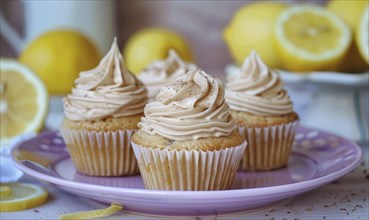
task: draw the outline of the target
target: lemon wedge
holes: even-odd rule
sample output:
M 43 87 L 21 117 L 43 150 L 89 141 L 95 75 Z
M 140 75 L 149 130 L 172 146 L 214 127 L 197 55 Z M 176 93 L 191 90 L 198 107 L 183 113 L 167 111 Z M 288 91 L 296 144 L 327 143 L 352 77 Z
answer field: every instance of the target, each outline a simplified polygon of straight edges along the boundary
M 357 46 L 359 49 L 360 53 L 365 60 L 368 65 L 369 63 L 369 8 L 367 8 L 363 14 L 360 22 L 356 30 L 356 40 Z
M 43 83 L 30 69 L 14 60 L 4 59 L 0 59 L 0 103 L 1 129 L 0 127 L 1 146 L 5 145 L 16 136 L 26 132 L 38 132 L 43 126 L 47 111 L 48 103 L 48 93 Z
M 119 205 L 113 204 L 111 206 L 105 209 L 101 209 L 88 211 L 82 212 L 78 212 L 66 214 L 64 214 L 60 216 L 59 217 L 60 220 L 66 220 L 85 219 L 91 219 L 95 218 L 106 217 L 111 215 L 121 210 L 123 207 Z
M 338 16 L 319 6 L 307 5 L 297 5 L 284 10 L 278 17 L 276 23 L 275 35 L 276 39 L 276 46 L 282 61 L 283 67 L 288 70 L 293 71 L 333 70 L 337 67 L 344 56 L 350 45 L 352 38 L 350 29 Z
M 0 186 L 1 195 L 0 193 L 0 212 L 7 212 L 23 210 L 41 205 L 47 200 L 47 196 L 48 194 L 46 190 L 39 186 L 33 184 L 19 183 L 12 183 L 6 184 Z

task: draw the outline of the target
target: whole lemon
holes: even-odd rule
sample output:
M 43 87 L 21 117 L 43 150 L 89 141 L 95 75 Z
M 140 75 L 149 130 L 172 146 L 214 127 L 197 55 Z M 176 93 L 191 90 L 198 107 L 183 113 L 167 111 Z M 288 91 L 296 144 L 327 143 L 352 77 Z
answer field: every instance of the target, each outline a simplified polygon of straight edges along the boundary
M 355 36 L 355 31 L 360 22 L 365 9 L 368 8 L 368 1 L 364 0 L 355 0 L 347 1 L 335 0 L 331 0 L 327 3 L 326 8 L 337 15 L 346 22 L 346 23 L 350 28 Z M 353 37 L 353 41 L 348 52 L 346 53 L 345 58 L 338 67 L 338 71 L 347 72 L 360 72 L 368 70 L 368 66 L 360 54 L 357 45 L 355 41 L 356 36 Z
M 139 72 L 145 68 L 152 62 L 156 60 L 163 59 L 168 56 L 169 49 L 174 49 L 183 59 L 188 61 L 192 61 L 192 56 L 191 51 L 187 43 L 183 37 L 179 34 L 168 29 L 160 28 L 148 28 L 140 31 L 136 33 L 130 37 L 126 44 L 123 52 L 128 69 L 134 73 L 139 75 Z
M 282 11 L 288 7 L 288 4 L 268 2 L 262 2 L 260 3 L 254 3 L 246 5 L 237 11 L 229 25 L 224 29 L 223 36 L 225 41 L 231 54 L 236 62 L 240 65 L 244 61 L 245 57 L 249 55 L 254 49 L 264 61 L 268 65 L 273 68 L 281 68 L 281 63 L 276 50 L 273 36 L 276 18 Z
M 52 94 L 64 94 L 70 91 L 74 84 L 74 81 L 81 71 L 90 69 L 94 67 L 98 64 L 100 57 L 99 52 L 94 44 L 85 36 L 79 32 L 72 30 L 66 30 L 55 30 L 44 33 L 38 37 L 27 46 L 21 54 L 19 60 L 33 70 L 39 76 L 46 86 L 47 90 Z

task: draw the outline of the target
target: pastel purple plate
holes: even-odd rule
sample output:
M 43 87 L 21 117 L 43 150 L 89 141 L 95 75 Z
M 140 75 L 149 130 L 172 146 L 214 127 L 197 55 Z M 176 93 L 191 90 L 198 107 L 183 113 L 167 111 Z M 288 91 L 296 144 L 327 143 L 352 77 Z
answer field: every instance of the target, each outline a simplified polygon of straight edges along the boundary
M 231 190 L 217 191 L 157 191 L 144 189 L 141 176 L 119 177 L 112 178 L 85 176 L 77 172 L 70 158 L 64 143 L 59 133 L 55 132 L 40 135 L 30 140 L 23 142 L 12 149 L 12 159 L 16 166 L 25 173 L 39 179 L 50 183 L 67 192 L 109 204 L 113 202 L 123 204 L 125 211 L 144 214 L 161 215 L 192 216 L 222 214 L 241 212 L 264 206 L 298 195 L 326 184 L 346 174 L 356 167 L 362 159 L 362 153 L 360 147 L 353 142 L 335 135 L 315 129 L 300 127 L 296 136 L 294 147 L 287 167 L 273 171 L 263 172 L 238 172 Z

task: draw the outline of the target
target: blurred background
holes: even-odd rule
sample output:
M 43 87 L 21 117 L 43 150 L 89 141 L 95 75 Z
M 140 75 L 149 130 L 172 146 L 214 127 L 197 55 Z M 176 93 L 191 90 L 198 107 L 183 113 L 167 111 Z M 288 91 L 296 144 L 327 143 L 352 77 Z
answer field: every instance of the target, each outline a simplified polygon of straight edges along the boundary
M 60 1 L 41 1 L 1 0 L 1 12 L 5 19 L 22 39 L 27 38 L 28 43 L 41 34 L 51 29 L 65 27 L 77 29 L 83 32 L 97 44 L 101 53 L 104 54 L 109 49 L 114 36 L 118 37 L 119 46 L 123 48 L 130 37 L 135 33 L 145 28 L 152 27 L 163 27 L 168 28 L 182 35 L 188 43 L 193 54 L 194 62 L 207 71 L 218 74 L 223 73 L 225 65 L 233 62 L 222 36 L 223 31 L 239 8 L 255 1 L 138 1 Z M 0 56 L 5 57 L 17 57 L 19 53 L 1 34 L 0 39 Z M 293 2 L 304 3 L 308 2 L 324 4 L 325 0 L 292 0 L 279 2 Z M 24 44 L 18 43 L 24 47 Z
M 244 1 L 96 1 L 42 1 L 0 0 L 0 57 L 5 58 L 12 58 L 29 67 L 42 79 L 50 96 L 49 109 L 46 121 L 46 129 L 57 129 L 63 116 L 62 98 L 70 91 L 79 72 L 96 66 L 103 55 L 107 53 L 115 36 L 122 51 L 128 68 L 137 75 L 153 60 L 164 59 L 169 48 L 174 47 L 184 60 L 192 61 L 207 72 L 224 80 L 228 72 L 242 64 L 243 60 L 254 47 L 265 62 L 272 68 L 287 70 L 280 72 L 295 105 L 295 109 L 301 116 L 303 125 L 318 127 L 332 131 L 359 142 L 367 143 L 369 139 L 368 116 L 368 86 L 369 76 L 368 65 L 358 51 L 359 46 L 356 42 L 356 30 L 362 16 L 362 11 L 368 7 L 368 0 L 336 0 Z M 294 56 L 282 65 L 279 60 L 280 56 L 271 47 L 272 38 L 276 17 L 286 6 L 263 6 L 251 9 L 247 7 L 252 4 L 262 4 L 266 2 L 280 4 L 298 5 L 309 4 L 334 13 L 330 18 L 342 20 L 350 35 L 351 43 L 347 44 L 339 63 L 333 67 L 329 65 L 315 67 L 306 62 L 301 66 L 295 66 Z M 316 43 L 327 45 L 334 40 L 323 38 Z M 369 50 L 368 46 L 360 46 L 365 51 Z M 359 33 L 367 35 L 367 29 Z M 148 28 L 166 28 L 155 30 Z

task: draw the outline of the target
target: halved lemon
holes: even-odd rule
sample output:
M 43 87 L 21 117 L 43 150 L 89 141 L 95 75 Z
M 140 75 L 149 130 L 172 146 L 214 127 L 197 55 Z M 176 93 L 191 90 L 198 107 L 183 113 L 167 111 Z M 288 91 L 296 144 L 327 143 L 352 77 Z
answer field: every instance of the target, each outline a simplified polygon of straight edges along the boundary
M 360 22 L 356 30 L 356 40 L 357 46 L 359 49 L 361 55 L 365 60 L 367 63 L 368 65 L 369 63 L 369 8 L 367 8 L 363 14 Z
M 295 71 L 334 70 L 343 58 L 350 45 L 352 38 L 350 29 L 339 17 L 323 8 L 318 6 L 308 5 L 296 5 L 285 10 L 277 17 L 275 34 L 276 38 L 276 46 L 282 61 L 284 68 L 288 70 Z
M 7 212 L 23 210 L 41 205 L 47 200 L 48 193 L 45 189 L 37 185 L 24 183 L 12 183 L 8 184 L 5 184 L 0 187 L 3 191 L 0 195 L 0 212 Z
M 48 93 L 43 83 L 30 69 L 14 60 L 6 59 L 0 59 L 0 124 L 0 143 L 2 147 L 18 135 L 27 132 L 38 132 L 43 126 L 44 120 L 46 115 L 48 103 Z

